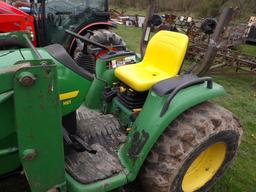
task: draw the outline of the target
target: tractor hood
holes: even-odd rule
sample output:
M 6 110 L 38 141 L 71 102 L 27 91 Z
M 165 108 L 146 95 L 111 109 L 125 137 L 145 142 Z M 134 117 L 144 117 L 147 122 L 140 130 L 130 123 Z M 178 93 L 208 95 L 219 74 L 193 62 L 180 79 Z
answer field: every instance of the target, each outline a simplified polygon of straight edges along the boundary
M 43 48 L 38 48 L 38 50 L 43 59 L 47 59 L 52 60 L 55 64 L 57 68 L 58 78 L 58 82 L 60 95 L 60 99 L 62 103 L 62 114 L 65 115 L 70 113 L 76 110 L 80 106 L 84 99 L 86 94 L 92 82 L 87 80 L 78 74 L 74 72 L 61 63 L 55 59 Z M 0 51 L 0 67 L 6 67 L 14 65 L 23 61 L 30 62 L 28 61 L 38 60 L 37 58 L 29 48 L 22 49 L 17 49 Z
M 5 67 L 14 65 L 16 62 L 24 60 L 24 59 L 20 51 L 18 50 L 3 50 L 5 51 L 0 51 L 0 67 Z

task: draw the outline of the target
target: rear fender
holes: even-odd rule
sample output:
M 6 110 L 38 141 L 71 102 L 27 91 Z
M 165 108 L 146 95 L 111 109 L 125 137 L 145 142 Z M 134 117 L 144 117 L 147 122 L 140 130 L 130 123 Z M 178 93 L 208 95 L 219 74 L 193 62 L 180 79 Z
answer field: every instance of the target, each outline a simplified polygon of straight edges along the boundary
M 168 96 L 160 96 L 156 94 L 153 90 L 150 91 L 148 97 L 144 106 L 141 112 L 131 128 L 132 131 L 129 133 L 127 142 L 123 145 L 119 151 L 119 156 L 123 164 L 127 167 L 128 171 L 128 180 L 132 181 L 136 178 L 139 171 L 143 163 L 151 149 L 168 126 L 168 125 L 182 113 L 188 109 L 196 105 L 211 99 L 221 96 L 225 95 L 225 91 L 223 87 L 213 82 L 212 90 L 207 88 L 207 83 L 202 83 L 204 84 L 199 84 L 182 89 L 173 99 L 169 108 L 161 118 L 161 112 L 163 107 L 166 102 Z

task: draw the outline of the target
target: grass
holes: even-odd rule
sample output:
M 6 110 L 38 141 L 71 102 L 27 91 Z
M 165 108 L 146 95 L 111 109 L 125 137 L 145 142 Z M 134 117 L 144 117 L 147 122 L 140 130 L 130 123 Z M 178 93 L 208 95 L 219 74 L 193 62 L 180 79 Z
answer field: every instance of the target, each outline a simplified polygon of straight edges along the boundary
M 219 83 L 224 86 L 227 92 L 227 96 L 213 100 L 217 103 L 223 106 L 231 111 L 239 117 L 244 128 L 244 134 L 237 158 L 236 159 L 231 166 L 220 180 L 209 192 L 252 192 L 256 191 L 256 144 L 256 77 L 249 76 L 245 77 L 231 77 L 217 76 L 219 77 L 214 77 L 215 81 Z M 139 52 L 139 46 L 141 35 L 142 29 L 133 27 L 119 26 L 115 31 L 124 38 L 127 43 L 129 48 L 132 50 Z M 256 55 L 256 46 L 243 45 L 237 48 L 246 54 Z
M 114 31 L 122 37 L 128 45 L 128 47 L 129 49 L 134 51 L 138 53 L 140 52 L 140 43 L 142 35 L 143 30 L 144 29 L 131 26 L 119 25 L 118 26 Z
M 142 10 L 137 8 L 128 7 L 127 9 L 127 7 L 123 8 L 119 8 L 118 6 L 118 8 L 114 6 L 110 6 L 110 9 L 113 9 L 119 11 L 121 14 L 123 11 L 124 15 L 132 15 L 130 16 L 134 15 L 145 16 L 147 12 L 147 9 Z
M 240 45 L 237 49 L 243 52 L 244 53 L 246 53 L 250 55 L 255 56 L 256 54 L 256 46 L 252 45 Z
M 231 168 L 229 168 L 222 179 L 213 187 L 212 192 L 251 192 L 256 191 L 256 185 L 255 187 L 256 179 L 256 163 L 255 165 L 256 159 L 256 124 L 255 120 L 256 110 L 256 77 L 242 77 L 238 78 L 226 77 L 216 77 L 215 80 L 219 83 L 224 86 L 228 93 L 226 97 L 216 99 L 215 102 L 225 107 L 230 110 L 234 113 L 239 117 L 244 128 L 244 133 L 240 149 L 237 158 L 234 162 Z

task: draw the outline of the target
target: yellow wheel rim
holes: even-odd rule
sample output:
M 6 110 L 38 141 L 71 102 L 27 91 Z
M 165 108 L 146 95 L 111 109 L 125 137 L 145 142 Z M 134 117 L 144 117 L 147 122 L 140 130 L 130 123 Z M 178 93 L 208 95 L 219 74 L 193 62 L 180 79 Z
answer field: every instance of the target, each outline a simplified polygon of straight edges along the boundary
M 183 179 L 182 184 L 182 188 L 184 192 L 193 192 L 199 189 L 205 185 L 208 181 L 210 181 L 222 165 L 225 159 L 227 151 L 227 147 L 226 144 L 221 142 L 222 143 L 218 143 L 214 144 L 209 147 L 198 156 L 193 162 L 188 169 Z

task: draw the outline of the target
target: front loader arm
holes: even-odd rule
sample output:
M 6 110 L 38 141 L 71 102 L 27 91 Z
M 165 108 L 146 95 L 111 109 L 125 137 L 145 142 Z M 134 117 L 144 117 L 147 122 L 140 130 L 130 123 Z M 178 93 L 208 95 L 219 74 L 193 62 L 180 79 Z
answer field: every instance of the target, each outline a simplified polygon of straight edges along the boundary
M 15 128 L 17 136 L 17 144 L 19 160 L 21 163 L 32 192 L 40 192 L 52 189 L 60 189 L 60 191 L 66 191 L 66 183 L 64 165 L 64 154 L 63 139 L 61 125 L 61 109 L 59 99 L 59 92 L 57 84 L 57 72 L 56 65 L 53 65 L 50 60 L 37 60 L 33 61 L 25 61 L 22 63 L 10 67 L 0 68 L 0 80 L 1 84 L 0 89 L 0 95 L 12 92 L 14 103 L 14 114 L 9 114 L 14 116 L 15 124 Z

